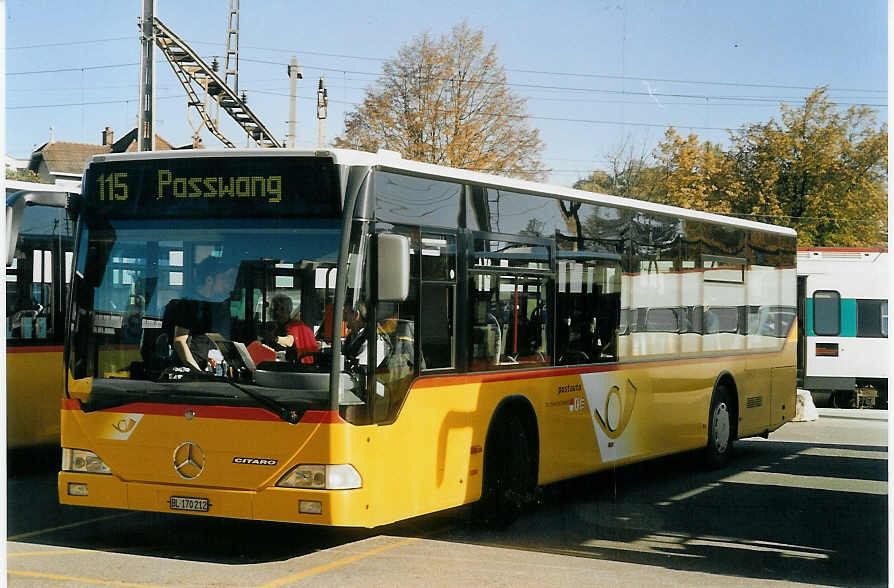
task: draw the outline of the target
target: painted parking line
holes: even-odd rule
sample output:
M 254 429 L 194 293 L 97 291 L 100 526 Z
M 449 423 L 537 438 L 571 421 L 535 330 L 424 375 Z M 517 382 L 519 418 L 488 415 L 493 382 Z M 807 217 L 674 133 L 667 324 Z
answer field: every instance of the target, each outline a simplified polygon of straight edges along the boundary
M 773 472 L 745 471 L 722 479 L 721 482 L 779 486 L 795 488 L 881 495 L 888 495 L 888 482 L 884 481 L 816 476 L 797 475 Z
M 7 541 L 13 541 L 55 531 L 77 527 L 101 521 L 124 517 L 136 514 L 135 512 L 126 512 L 99 517 L 73 523 L 24 533 L 8 537 L 7 536 Z
M 888 451 L 874 451 L 856 450 L 844 448 L 830 448 L 812 447 L 800 451 L 797 455 L 805 455 L 821 457 L 839 457 L 863 459 L 888 460 Z
M 69 583 L 76 583 L 102 585 L 138 588 L 163 588 L 159 586 L 147 584 L 90 578 L 77 577 L 39 572 L 15 570 L 8 570 L 8 575 L 15 576 L 53 580 Z
M 24 557 L 58 555 L 82 553 L 90 550 L 70 548 L 72 549 L 54 549 L 37 551 L 21 552 L 7 552 L 7 558 Z
M 412 537 L 373 549 L 319 566 L 282 578 L 263 584 L 258 588 L 272 588 L 292 582 L 310 577 L 366 558 L 419 540 L 419 538 Z

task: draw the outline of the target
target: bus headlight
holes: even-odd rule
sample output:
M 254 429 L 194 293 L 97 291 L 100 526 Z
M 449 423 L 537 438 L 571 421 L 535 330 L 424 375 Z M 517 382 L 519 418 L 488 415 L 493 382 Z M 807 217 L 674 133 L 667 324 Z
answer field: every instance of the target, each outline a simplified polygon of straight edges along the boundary
M 329 489 L 355 489 L 362 487 L 362 481 L 360 475 L 352 465 L 348 464 L 325 465 L 309 464 L 303 464 L 295 467 L 291 470 L 277 482 L 276 486 L 291 488 Z
M 62 448 L 62 470 L 66 471 L 105 474 L 111 474 L 112 472 L 104 462 L 95 454 L 89 451 L 76 449 Z

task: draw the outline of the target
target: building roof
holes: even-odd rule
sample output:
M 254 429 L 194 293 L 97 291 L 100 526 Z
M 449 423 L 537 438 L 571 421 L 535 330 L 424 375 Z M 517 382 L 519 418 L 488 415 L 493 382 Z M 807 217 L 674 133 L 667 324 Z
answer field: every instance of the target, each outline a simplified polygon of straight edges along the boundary
M 28 168 L 37 172 L 42 158 L 51 174 L 64 174 L 81 176 L 90 157 L 98 154 L 128 152 L 136 151 L 136 128 L 111 145 L 104 145 L 57 141 L 46 143 L 32 153 Z M 170 150 L 174 147 L 156 134 L 156 148 L 162 150 Z
M 137 129 L 135 128 L 113 143 L 111 147 L 110 153 L 134 152 L 137 151 Z M 157 134 L 155 136 L 155 150 L 172 150 L 176 148 Z
M 45 144 L 33 152 L 29 166 L 34 171 L 38 171 L 41 158 L 51 173 L 80 174 L 84 171 L 86 161 L 93 155 L 111 152 L 109 146 L 64 142 L 54 142 Z

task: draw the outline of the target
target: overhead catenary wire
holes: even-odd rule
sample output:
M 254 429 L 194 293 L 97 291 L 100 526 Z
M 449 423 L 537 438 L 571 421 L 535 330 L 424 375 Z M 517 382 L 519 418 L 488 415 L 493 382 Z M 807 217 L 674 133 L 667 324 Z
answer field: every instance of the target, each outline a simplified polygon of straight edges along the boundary
M 597 93 L 628 96 L 684 98 L 693 100 L 734 101 L 765 103 L 776 103 L 791 100 L 802 100 L 804 96 L 733 96 L 671 92 L 639 91 L 622 89 L 594 88 L 513 82 L 492 82 L 480 80 L 461 80 L 462 83 L 473 83 L 485 85 L 504 84 L 509 87 L 583 93 Z M 50 69 L 8 72 L 7 77 L 96 70 L 139 66 L 139 62 L 118 64 L 89 65 Z M 331 72 L 372 77 L 381 77 L 382 73 L 346 69 L 342 68 L 305 65 L 305 69 L 326 72 Z M 812 90 L 816 88 L 788 86 L 719 82 L 716 85 L 725 85 L 749 87 L 767 87 Z M 838 104 L 852 106 L 866 106 L 880 108 L 887 108 L 887 103 L 847 102 L 836 100 Z M 288 64 L 281 62 L 241 57 L 242 61 L 250 62 L 280 67 Z M 424 78 L 448 82 L 457 82 L 458 80 L 451 78 Z M 625 77 L 634 80 L 658 81 L 658 79 Z M 579 74 L 583 76 L 595 77 L 602 74 Z M 864 89 L 859 91 L 871 93 L 879 90 Z M 858 91 L 856 88 L 836 91 Z
M 585 93 L 601 93 L 619 95 L 654 97 L 665 97 L 686 98 L 698 100 L 735 100 L 772 103 L 788 100 L 802 100 L 804 96 L 791 97 L 728 96 L 663 92 L 654 92 L 566 86 L 512 82 L 502 82 L 479 80 L 458 80 L 454 78 L 445 78 L 421 76 L 417 79 L 424 81 L 437 81 L 486 85 L 504 85 L 509 87 Z M 374 77 L 382 77 L 382 72 L 370 72 L 337 68 L 322 67 L 305 64 L 305 69 L 352 74 Z M 244 61 L 281 67 L 287 64 L 283 62 L 243 58 Z M 887 104 L 865 104 L 866 106 L 887 107 Z
M 731 131 L 731 127 L 717 127 L 675 122 L 650 123 L 646 122 L 577 118 L 524 114 L 488 113 L 479 113 L 485 116 L 490 116 L 556 122 L 564 122 L 586 124 L 623 126 L 653 128 L 666 128 L 670 127 L 706 131 Z M 95 101 L 35 105 L 7 106 L 7 110 L 23 110 L 53 108 L 73 107 L 134 102 L 137 99 L 121 99 L 117 100 Z M 255 90 L 254 93 L 282 96 L 288 96 L 285 94 L 271 91 Z M 330 99 L 330 102 L 352 106 L 356 106 L 360 103 Z M 177 98 L 181 96 L 164 96 L 157 99 Z M 312 100 L 308 97 L 298 97 L 304 100 Z
M 573 72 L 509 68 L 503 68 L 508 72 L 541 75 L 635 81 L 648 81 L 679 84 L 759 88 L 806 90 L 814 90 L 814 86 L 807 86 L 766 83 L 695 80 L 629 75 L 606 74 L 587 72 Z M 389 58 L 354 55 L 349 54 L 243 45 L 242 49 L 252 49 L 256 50 L 366 61 L 383 62 L 389 61 Z M 6 47 L 7 51 L 48 47 L 97 43 L 127 40 L 134 40 L 132 36 L 101 39 L 71 41 Z M 846 92 L 887 93 L 888 89 L 848 88 L 829 87 L 829 91 Z M 223 46 L 222 42 L 194 41 L 192 44 L 218 46 Z
M 551 91 L 566 91 L 582 93 L 605 93 L 624 96 L 659 97 L 674 97 L 693 100 L 714 100 L 714 105 L 751 105 L 758 106 L 790 100 L 803 100 L 804 97 L 715 96 L 675 93 L 666 93 L 588 88 L 580 88 L 539 84 L 523 84 L 507 82 L 508 86 Z M 511 69 L 505 71 L 537 75 L 611 79 L 644 80 L 671 83 L 684 83 L 738 87 L 813 90 L 813 87 L 729 82 L 714 82 L 691 80 L 681 80 L 600 74 Z M 680 123 L 654 123 L 565 117 L 526 114 L 513 116 L 526 119 L 586 124 L 660 128 L 672 126 L 677 128 L 710 131 L 730 131 L 727 127 L 703 126 Z M 58 104 L 27 105 L 6 107 L 11 110 L 76 107 L 110 104 L 122 104 L 135 102 L 135 98 L 114 100 L 88 101 Z M 124 64 L 111 64 L 8 73 L 12 76 L 45 73 L 97 70 L 124 67 L 137 67 L 138 63 Z M 7 48 L 16 49 L 95 43 L 107 41 L 132 40 L 133 36 L 99 40 L 75 41 L 68 43 L 54 43 Z M 314 55 L 382 62 L 387 59 L 318 52 L 289 51 Z M 380 73 L 347 70 L 343 68 L 331 68 L 307 66 L 309 70 L 314 69 L 358 75 L 380 77 Z M 534 173 L 588 173 L 593 170 L 543 169 L 545 170 L 530 170 Z M 527 100 L 555 100 L 589 102 L 598 102 L 591 99 L 561 99 L 541 96 L 537 97 L 527 96 Z M 884 90 L 840 88 L 830 88 L 830 90 L 846 92 L 887 92 Z M 843 102 L 833 99 L 838 105 L 856 105 L 887 108 L 887 104 L 878 104 Z M 281 62 L 246 58 L 243 60 L 282 66 Z M 360 103 L 333 99 L 334 103 L 355 107 Z M 699 104 L 683 102 L 665 102 L 663 104 L 685 106 Z M 286 95 L 270 91 L 252 90 L 261 94 Z M 610 101 L 604 100 L 599 103 L 631 103 L 623 100 Z M 183 96 L 163 96 L 158 99 L 175 99 Z M 245 46 L 252 49 L 275 50 L 268 48 Z M 748 101 L 736 104 L 734 100 Z
M 544 70 L 533 70 L 513 68 L 503 68 L 508 72 L 543 75 L 577 77 L 634 81 L 650 81 L 672 83 L 702 85 L 715 85 L 737 87 L 807 90 L 812 90 L 816 87 L 806 86 L 760 83 L 696 80 L 675 79 L 628 75 L 603 74 L 582 72 L 563 72 Z M 312 51 L 274 48 L 255 46 L 243 46 L 249 49 L 337 58 L 382 62 L 389 61 L 389 58 L 374 57 Z M 888 93 L 887 89 L 830 88 L 831 91 L 880 93 Z M 221 45 L 218 43 L 197 41 L 196 44 Z
M 595 104 L 617 104 L 640 105 L 646 106 L 655 104 L 653 100 L 641 100 L 637 101 L 618 99 L 580 98 L 539 95 L 529 95 L 524 98 L 529 102 L 549 102 Z M 80 89 L 98 90 L 132 88 L 136 88 L 139 84 L 120 84 L 118 85 L 89 85 L 85 86 L 71 85 L 53 88 L 7 88 L 7 92 L 14 93 L 40 92 L 44 93 L 55 92 L 67 92 Z M 792 97 L 773 100 L 768 99 L 764 102 L 735 102 L 728 100 L 711 103 L 712 108 L 720 106 L 727 107 L 743 107 L 766 108 L 774 107 L 776 103 L 785 99 L 796 99 Z M 677 106 L 699 108 L 704 108 L 704 102 L 682 101 L 662 101 L 662 106 Z M 836 104 L 842 106 L 866 106 L 882 108 L 886 108 L 888 104 L 874 104 L 863 102 L 846 102 L 835 100 Z M 254 88 L 251 92 L 272 95 L 286 95 L 273 88 Z M 364 92 L 369 88 L 354 86 L 343 86 L 342 89 Z M 254 81 L 254 83 L 268 83 L 279 79 L 264 78 Z M 300 100 L 316 100 L 311 96 L 298 96 Z M 350 102 L 342 101 L 341 103 L 356 106 L 360 102 Z M 170 89 L 170 86 L 160 86 L 159 89 Z

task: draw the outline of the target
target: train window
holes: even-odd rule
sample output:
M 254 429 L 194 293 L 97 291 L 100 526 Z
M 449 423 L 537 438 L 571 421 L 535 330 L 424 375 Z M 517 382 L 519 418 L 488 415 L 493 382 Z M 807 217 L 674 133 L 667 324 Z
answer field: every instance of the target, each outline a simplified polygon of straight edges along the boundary
M 888 334 L 888 300 L 882 301 L 881 310 L 882 335 L 887 338 Z
M 871 300 L 857 299 L 857 337 L 878 338 L 887 336 L 887 301 L 883 300 Z
M 841 314 L 840 292 L 829 290 L 816 290 L 813 295 L 813 330 L 816 335 L 825 336 L 836 336 L 840 334 Z

